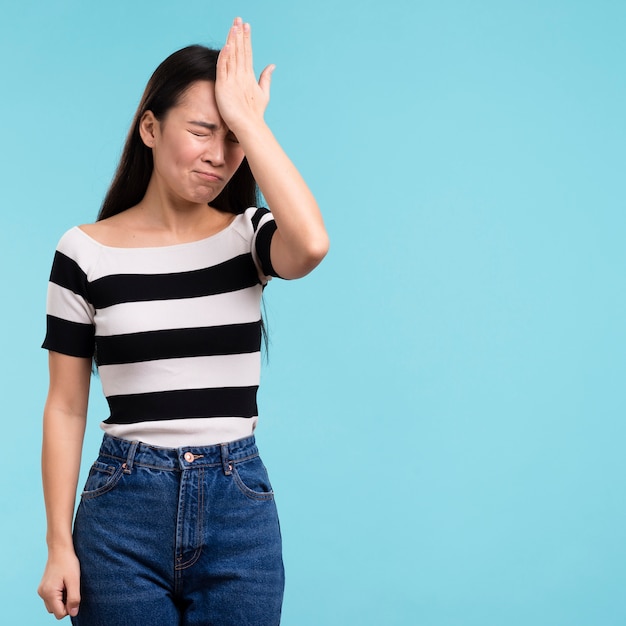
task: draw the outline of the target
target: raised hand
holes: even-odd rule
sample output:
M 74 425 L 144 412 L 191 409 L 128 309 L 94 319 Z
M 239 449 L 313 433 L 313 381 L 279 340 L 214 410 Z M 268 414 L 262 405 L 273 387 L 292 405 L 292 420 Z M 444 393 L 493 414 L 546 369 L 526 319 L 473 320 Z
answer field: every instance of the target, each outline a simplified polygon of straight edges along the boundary
M 257 83 L 253 68 L 250 26 L 237 17 L 230 30 L 226 44 L 218 57 L 215 91 L 216 102 L 221 116 L 225 123 L 236 136 L 243 149 L 253 175 L 268 206 L 272 212 L 278 228 L 272 238 L 270 254 L 273 267 L 278 275 L 284 278 L 298 278 L 307 274 L 321 261 L 328 249 L 328 238 L 317 203 L 299 172 L 280 146 L 263 117 L 269 100 L 271 76 L 274 69 L 273 65 L 265 67 Z
M 262 72 L 257 83 L 253 65 L 250 23 L 243 23 L 238 16 L 230 29 L 226 43 L 218 57 L 215 90 L 216 100 L 220 114 L 227 125 L 236 135 L 252 126 L 263 123 L 263 116 L 269 100 L 271 75 L 276 66 L 270 64 Z

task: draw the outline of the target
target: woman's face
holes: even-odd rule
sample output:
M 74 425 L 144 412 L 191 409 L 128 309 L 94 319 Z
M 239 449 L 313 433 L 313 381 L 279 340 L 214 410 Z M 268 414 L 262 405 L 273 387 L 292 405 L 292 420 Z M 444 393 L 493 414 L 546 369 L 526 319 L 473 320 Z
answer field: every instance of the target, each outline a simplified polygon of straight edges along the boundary
M 215 98 L 215 83 L 208 81 L 199 81 L 192 84 L 185 93 L 178 105 L 169 110 L 163 120 L 159 121 L 148 111 L 142 120 L 142 136 L 147 146 L 152 147 L 154 164 L 153 180 L 174 202 L 182 200 L 188 203 L 207 204 L 216 198 L 239 167 L 244 157 L 244 153 L 236 138 L 226 126 L 219 113 Z

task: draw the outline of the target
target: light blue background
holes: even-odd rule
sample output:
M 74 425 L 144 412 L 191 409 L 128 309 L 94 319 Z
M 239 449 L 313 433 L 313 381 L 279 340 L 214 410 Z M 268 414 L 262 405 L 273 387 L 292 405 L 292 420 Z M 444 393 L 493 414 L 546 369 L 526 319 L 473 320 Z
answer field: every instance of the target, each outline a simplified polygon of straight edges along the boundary
M 320 269 L 299 283 L 272 282 L 266 293 L 271 342 L 269 364 L 264 370 L 259 437 L 279 498 L 288 574 L 284 626 L 492 626 L 622 626 L 626 621 L 626 503 L 624 491 L 626 418 L 626 195 L 623 184 L 626 161 L 626 5 L 619 0 L 463 1 L 256 2 L 23 0 L 4 6 L 0 23 L 2 149 L 0 153 L 2 328 L 1 373 L 6 457 L 2 477 L 1 622 L 31 625 L 53 623 L 34 593 L 45 562 L 45 527 L 39 475 L 40 417 L 47 385 L 47 359 L 42 349 L 46 284 L 54 246 L 66 228 L 95 218 L 143 86 L 155 66 L 169 53 L 189 43 L 221 44 L 231 20 L 238 13 L 253 24 L 257 69 L 276 62 L 268 120 L 317 195 L 331 235 L 333 249 Z M 101 435 L 97 422 L 106 416 L 96 380 L 85 453 L 91 462 Z

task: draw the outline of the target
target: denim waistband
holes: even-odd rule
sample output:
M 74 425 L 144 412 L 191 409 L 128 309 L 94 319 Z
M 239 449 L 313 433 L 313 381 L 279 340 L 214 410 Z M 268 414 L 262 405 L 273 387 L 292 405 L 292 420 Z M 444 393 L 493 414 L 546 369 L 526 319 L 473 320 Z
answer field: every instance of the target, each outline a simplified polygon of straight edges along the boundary
M 142 442 L 121 439 L 105 434 L 100 449 L 100 456 L 118 459 L 125 462 L 127 471 L 132 470 L 133 465 L 145 466 L 165 470 L 180 470 L 222 466 L 228 474 L 232 468 L 232 464 L 251 458 L 258 455 L 258 449 L 256 445 L 254 436 L 225 443 L 203 447 L 194 446 L 175 448 L 168 448 L 148 445 Z

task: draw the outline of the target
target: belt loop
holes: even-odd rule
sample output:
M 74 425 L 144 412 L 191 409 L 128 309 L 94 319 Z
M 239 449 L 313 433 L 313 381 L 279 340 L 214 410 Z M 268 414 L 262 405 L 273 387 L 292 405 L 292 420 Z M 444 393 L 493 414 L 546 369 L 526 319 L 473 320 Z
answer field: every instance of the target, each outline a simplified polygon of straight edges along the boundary
M 132 441 L 128 451 L 126 463 L 124 465 L 124 472 L 129 475 L 132 472 L 134 459 L 139 443 L 139 441 Z
M 229 449 L 227 443 L 220 444 L 221 452 L 221 457 L 223 470 L 225 475 L 228 476 L 232 474 L 232 464 L 229 459 Z

